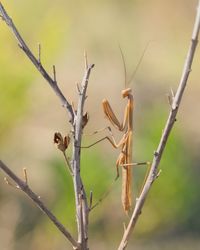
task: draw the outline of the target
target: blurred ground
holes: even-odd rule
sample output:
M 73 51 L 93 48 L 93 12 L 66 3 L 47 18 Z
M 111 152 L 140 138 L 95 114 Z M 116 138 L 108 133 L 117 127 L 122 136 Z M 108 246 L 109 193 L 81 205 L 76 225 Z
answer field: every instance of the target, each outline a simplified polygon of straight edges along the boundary
M 134 70 L 147 43 L 150 43 L 132 84 L 135 100 L 134 123 L 134 155 L 135 161 L 151 160 L 169 111 L 166 95 L 172 87 L 175 92 L 180 77 L 193 26 L 197 1 L 176 0 L 172 1 L 157 0 L 141 1 L 115 1 L 111 0 L 91 1 L 58 0 L 50 3 L 46 0 L 40 1 L 11 0 L 8 2 L 2 1 L 25 39 L 36 55 L 39 42 L 42 47 L 42 61 L 48 70 L 52 71 L 52 64 L 56 65 L 59 84 L 70 101 L 77 102 L 76 84 L 81 81 L 83 73 L 83 51 L 87 50 L 90 62 L 96 64 L 91 76 L 86 107 L 90 115 L 90 120 L 85 132 L 90 133 L 107 124 L 102 111 L 101 102 L 104 97 L 109 99 L 116 113 L 122 120 L 125 103 L 121 96 L 121 91 L 124 87 L 124 72 L 118 44 L 125 53 L 128 78 Z M 0 141 L 1 159 L 9 165 L 20 175 L 25 165 L 28 170 L 30 184 L 56 214 L 71 230 L 75 231 L 75 222 L 73 210 L 72 184 L 69 176 L 65 171 L 64 161 L 53 145 L 53 134 L 57 131 L 68 134 L 69 128 L 65 112 L 60 105 L 59 101 L 50 88 L 19 49 L 14 38 L 4 23 L 0 21 L 0 104 L 1 108 L 0 119 Z M 134 238 L 128 249 L 134 248 L 139 250 L 154 249 L 200 249 L 200 243 L 198 238 L 200 229 L 199 211 L 200 207 L 199 182 L 199 157 L 200 136 L 199 123 L 200 117 L 199 88 L 199 63 L 200 53 L 198 48 L 191 75 L 179 115 L 161 164 L 162 174 L 153 188 L 136 229 Z M 1 173 L 0 190 L 0 249 L 7 250 L 30 249 L 66 249 L 66 243 L 64 239 L 24 195 L 5 185 Z M 120 200 L 120 190 L 121 186 L 119 181 L 107 199 L 95 209 L 90 218 L 91 249 L 115 249 L 118 243 L 123 230 L 123 222 L 128 220 L 122 210 Z M 115 161 L 118 154 L 106 142 L 82 153 L 82 171 L 88 193 L 92 188 L 96 199 L 106 190 L 115 176 Z M 145 169 L 134 169 L 134 197 L 136 197 L 144 175 Z M 100 138 L 104 134 L 93 137 L 84 137 L 84 143 L 88 144 Z

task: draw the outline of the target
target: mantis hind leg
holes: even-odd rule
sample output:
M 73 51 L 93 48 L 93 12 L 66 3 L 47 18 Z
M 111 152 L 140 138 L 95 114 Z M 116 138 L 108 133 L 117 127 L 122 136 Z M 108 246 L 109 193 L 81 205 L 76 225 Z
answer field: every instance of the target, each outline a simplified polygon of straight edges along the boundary
M 134 163 L 126 163 L 119 165 L 123 167 L 132 166 L 134 167 L 135 166 L 147 165 L 148 167 L 150 164 L 150 162 L 138 162 Z
M 121 164 L 122 167 L 134 166 L 132 167 L 136 166 L 140 166 L 145 165 L 147 166 L 147 170 L 143 181 L 142 188 L 141 186 L 139 194 L 141 194 L 141 192 L 145 184 L 148 177 L 151 165 L 151 162 L 147 162 L 149 161 L 145 162 L 131 163 Z

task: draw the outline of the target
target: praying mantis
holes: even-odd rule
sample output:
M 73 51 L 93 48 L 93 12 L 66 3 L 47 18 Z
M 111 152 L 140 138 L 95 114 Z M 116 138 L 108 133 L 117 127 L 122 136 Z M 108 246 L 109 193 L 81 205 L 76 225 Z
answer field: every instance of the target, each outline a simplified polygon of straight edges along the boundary
M 123 132 L 123 135 L 120 141 L 117 144 L 110 127 L 106 127 L 110 133 L 110 136 L 107 136 L 88 146 L 83 148 L 88 148 L 106 139 L 107 139 L 115 149 L 120 148 L 120 153 L 116 161 L 116 167 L 117 173 L 116 180 L 119 176 L 119 167 L 123 168 L 122 169 L 122 190 L 121 199 L 123 208 L 126 213 L 130 211 L 132 204 L 132 170 L 133 166 L 140 165 L 150 165 L 150 163 L 148 162 L 133 163 L 132 158 L 132 150 L 133 128 L 133 119 L 134 101 L 132 92 L 131 88 L 126 88 L 122 90 L 121 95 L 122 93 L 122 98 L 127 98 L 127 103 L 125 108 L 123 121 L 120 123 L 113 110 L 108 100 L 104 98 L 102 102 L 103 111 L 106 117 L 109 121 L 118 131 Z M 120 51 L 122 56 L 124 66 L 125 78 L 125 86 L 126 84 L 126 67 L 124 57 L 120 47 Z M 147 45 L 141 57 L 131 78 L 133 77 L 142 59 L 147 48 Z
M 120 123 L 113 111 L 107 99 L 103 99 L 102 104 L 104 113 L 113 126 L 119 130 L 124 132 L 122 139 L 117 144 L 113 136 L 109 140 L 115 149 L 121 147 L 121 151 L 118 157 L 116 162 L 117 174 L 117 179 L 119 176 L 119 166 L 123 167 L 122 168 L 122 193 L 121 198 L 123 207 L 125 212 L 127 212 L 130 210 L 132 201 L 131 200 L 131 195 L 132 173 L 132 147 L 133 125 L 133 97 L 131 88 L 127 88 L 122 91 L 122 97 L 128 99 L 127 105 L 126 105 L 124 114 L 124 118 L 122 123 Z
M 81 148 L 87 148 L 91 147 L 100 142 L 107 139 L 115 149 L 120 148 L 120 153 L 116 161 L 116 165 L 117 175 L 115 180 L 119 178 L 119 167 L 123 168 L 122 169 L 122 190 L 121 199 L 123 208 L 126 213 L 130 211 L 132 204 L 132 167 L 139 165 L 148 165 L 149 167 L 150 162 L 146 162 L 132 163 L 132 149 L 133 127 L 133 113 L 134 103 L 133 96 L 131 88 L 125 88 L 122 92 L 122 97 L 128 99 L 128 101 L 125 108 L 123 121 L 121 124 L 112 109 L 110 104 L 107 99 L 103 99 L 102 103 L 103 111 L 106 117 L 115 128 L 121 132 L 123 132 L 123 135 L 120 141 L 117 143 L 113 135 L 110 127 L 106 127 L 111 135 L 103 138 L 88 146 Z M 96 131 L 96 133 L 100 131 Z

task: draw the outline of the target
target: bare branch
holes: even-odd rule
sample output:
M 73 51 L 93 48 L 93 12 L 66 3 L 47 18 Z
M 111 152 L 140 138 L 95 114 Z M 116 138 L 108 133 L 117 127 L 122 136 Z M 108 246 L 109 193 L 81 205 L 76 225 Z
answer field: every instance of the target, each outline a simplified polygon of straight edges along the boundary
M 74 111 L 73 107 L 67 100 L 59 88 L 57 84 L 56 73 L 55 67 L 53 67 L 53 78 L 49 75 L 41 63 L 41 49 L 39 45 L 39 58 L 37 59 L 30 50 L 20 34 L 12 20 L 7 13 L 0 1 L 0 16 L 6 23 L 9 26 L 18 42 L 20 47 L 42 75 L 47 81 L 54 91 L 58 96 L 61 101 L 62 105 L 66 108 L 69 114 L 70 120 L 74 130 L 73 131 L 74 136 L 73 147 L 72 169 L 73 173 L 74 190 L 76 199 L 76 210 L 78 233 L 78 241 L 80 244 L 76 243 L 68 232 L 64 229 L 62 225 L 58 227 L 58 222 L 55 223 L 55 219 L 53 215 L 46 209 L 38 198 L 35 194 L 31 192 L 27 184 L 23 190 L 24 182 L 22 182 L 22 190 L 28 194 L 38 205 L 57 226 L 68 238 L 74 246 L 80 246 L 80 248 L 85 250 L 87 249 L 88 219 L 89 210 L 88 208 L 87 199 L 83 184 L 80 175 L 80 154 L 81 148 L 76 146 L 81 145 L 82 130 L 87 121 L 88 117 L 84 117 L 84 126 L 83 123 L 83 112 L 84 104 L 86 97 L 86 92 L 89 78 L 91 70 L 94 66 L 93 64 L 88 66 L 87 57 L 85 53 L 85 74 L 81 86 L 79 96 L 79 102 L 77 112 Z M 20 180 L 15 178 L 18 182 Z
M 74 133 L 73 156 L 73 174 L 74 172 L 73 179 L 75 196 L 76 208 L 77 225 L 78 231 L 78 241 L 84 250 L 88 249 L 87 245 L 88 235 L 88 223 L 89 209 L 85 190 L 80 174 L 80 168 L 81 144 L 83 125 L 83 115 L 84 105 L 86 97 L 86 93 L 89 79 L 91 71 L 94 66 L 94 64 L 88 65 L 86 57 L 85 58 L 85 68 L 86 66 L 85 72 L 80 88 L 79 98 L 77 110 L 75 118 L 74 129 Z
M 46 70 L 41 63 L 41 59 L 40 56 L 41 50 L 39 46 L 39 58 L 37 59 L 31 51 L 20 34 L 14 23 L 7 13 L 1 2 L 0 3 L 0 16 L 6 23 L 9 27 L 13 33 L 18 42 L 19 47 L 21 48 L 37 69 L 49 84 L 53 90 L 59 98 L 62 104 L 62 106 L 66 108 L 68 112 L 70 120 L 70 121 L 73 125 L 74 115 L 71 105 L 69 103 L 58 86 L 56 81 L 48 74 Z
M 20 189 L 24 192 L 25 192 L 28 197 L 39 207 L 54 224 L 63 235 L 67 238 L 74 248 L 75 249 L 79 249 L 79 245 L 69 232 L 48 209 L 37 195 L 31 190 L 26 181 L 23 181 L 12 172 L 12 170 L 8 167 L 0 160 L 0 169 L 6 173 L 17 185 L 16 187 Z M 10 185 L 10 184 L 6 178 L 7 183 Z
M 200 2 L 199 0 L 196 18 L 192 35 L 191 43 L 188 51 L 183 70 L 181 79 L 175 96 L 172 104 L 172 108 L 170 112 L 163 132 L 157 149 L 154 155 L 150 171 L 145 184 L 139 197 L 136 202 L 136 204 L 129 223 L 123 235 L 123 237 L 117 250 L 122 250 L 126 248 L 128 243 L 129 238 L 135 227 L 137 221 L 142 211 L 143 206 L 150 190 L 151 186 L 159 174 L 158 167 L 170 133 L 176 120 L 176 117 L 188 79 L 189 75 L 191 71 L 191 67 L 195 52 L 198 41 L 198 38 L 200 26 Z

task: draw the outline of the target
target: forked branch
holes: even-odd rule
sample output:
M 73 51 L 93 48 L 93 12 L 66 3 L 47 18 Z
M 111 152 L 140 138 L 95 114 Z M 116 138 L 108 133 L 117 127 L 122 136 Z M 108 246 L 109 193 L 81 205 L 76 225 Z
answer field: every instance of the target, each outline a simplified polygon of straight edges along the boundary
M 158 146 L 157 150 L 155 151 L 151 167 L 147 178 L 141 193 L 139 197 L 136 202 L 136 204 L 129 223 L 125 231 L 124 232 L 123 237 L 117 250 L 122 250 L 126 248 L 129 239 L 131 234 L 142 211 L 143 206 L 150 190 L 151 186 L 157 177 L 158 175 L 158 167 L 164 150 L 169 136 L 172 129 L 176 120 L 177 113 L 180 105 L 190 72 L 196 48 L 198 42 L 198 38 L 200 26 L 200 2 L 199 0 L 197 11 L 196 18 L 193 30 L 191 42 L 187 55 L 184 66 L 181 78 L 176 94 L 173 99 L 170 112 Z
M 84 75 L 79 91 L 79 98 L 77 110 L 76 112 L 73 107 L 67 100 L 61 91 L 57 84 L 56 71 L 55 66 L 53 66 L 53 78 L 49 75 L 41 63 L 41 47 L 39 44 L 38 53 L 38 60 L 34 55 L 29 48 L 20 34 L 14 23 L 10 17 L 7 13 L 1 2 L 0 3 L 0 16 L 6 23 L 13 33 L 18 42 L 19 46 L 24 52 L 31 61 L 46 80 L 59 98 L 63 106 L 67 109 L 72 127 L 73 139 L 73 150 L 72 163 L 68 163 L 71 173 L 73 177 L 75 198 L 76 202 L 76 213 L 78 232 L 78 244 L 64 228 L 62 225 L 60 226 L 65 235 L 69 235 L 67 237 L 70 241 L 75 247 L 79 246 L 79 249 L 84 250 L 89 249 L 87 248 L 88 220 L 89 210 L 88 206 L 87 199 L 84 187 L 80 174 L 80 161 L 81 149 L 80 149 L 82 134 L 82 130 L 86 124 L 88 120 L 88 114 L 83 114 L 85 99 L 86 101 L 86 94 L 90 73 L 95 64 L 88 65 L 87 56 L 85 53 L 85 71 Z M 43 205 L 37 197 L 29 188 L 27 184 L 24 187 L 24 183 L 17 177 L 13 175 L 12 171 L 5 167 L 5 165 L 1 162 L 1 167 L 7 174 L 11 174 L 11 178 L 20 183 L 22 190 L 27 193 L 30 197 L 51 219 L 55 216 L 49 212 Z M 57 225 L 58 223 L 53 222 Z
M 80 249 L 87 250 L 88 248 L 87 246 L 88 242 L 88 226 L 89 208 L 85 190 L 80 174 L 81 169 L 80 168 L 81 147 L 82 131 L 84 123 L 83 120 L 84 115 L 83 114 L 84 109 L 84 105 L 86 98 L 86 93 L 89 79 L 91 71 L 95 64 L 88 65 L 86 54 L 85 56 L 85 71 L 83 79 L 80 87 L 79 94 L 79 98 L 77 110 L 75 118 L 74 132 L 73 153 L 72 160 L 73 158 L 73 174 L 74 172 L 73 179 L 75 196 L 76 208 L 76 213 L 78 233 L 78 241 L 82 248 Z

